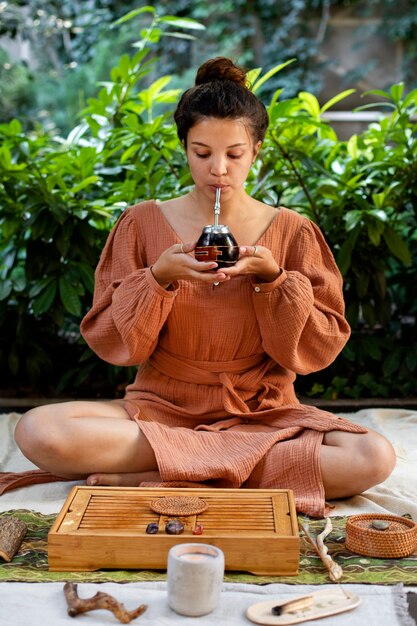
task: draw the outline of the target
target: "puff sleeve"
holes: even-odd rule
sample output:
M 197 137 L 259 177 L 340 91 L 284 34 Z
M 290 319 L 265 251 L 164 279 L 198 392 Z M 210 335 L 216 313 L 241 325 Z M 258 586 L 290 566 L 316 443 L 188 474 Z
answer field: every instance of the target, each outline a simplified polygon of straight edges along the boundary
M 303 219 L 301 225 L 288 244 L 281 275 L 273 283 L 253 284 L 253 302 L 262 338 L 262 344 L 266 353 L 284 368 L 303 375 L 325 368 L 336 358 L 346 343 L 350 335 L 350 329 L 344 315 L 344 303 L 341 276 L 331 252 L 319 228 L 311 220 Z
M 144 362 L 154 350 L 158 340 L 159 333 L 171 310 L 177 292 L 178 284 L 171 290 L 164 290 L 154 278 L 150 268 L 145 266 L 146 251 L 138 235 L 136 222 L 128 209 L 119 219 L 109 236 L 100 258 L 95 274 L 95 287 L 92 307 L 81 322 L 81 333 L 89 346 L 102 359 L 116 365 L 137 365 Z

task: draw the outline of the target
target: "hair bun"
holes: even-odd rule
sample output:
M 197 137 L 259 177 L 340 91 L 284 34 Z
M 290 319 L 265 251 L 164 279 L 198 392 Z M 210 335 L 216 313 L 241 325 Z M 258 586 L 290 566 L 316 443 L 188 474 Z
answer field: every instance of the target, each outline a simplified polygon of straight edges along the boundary
M 246 71 L 235 65 L 230 59 L 223 57 L 216 57 L 218 58 L 210 59 L 201 65 L 196 74 L 195 85 L 199 85 L 217 80 L 228 80 L 247 88 Z

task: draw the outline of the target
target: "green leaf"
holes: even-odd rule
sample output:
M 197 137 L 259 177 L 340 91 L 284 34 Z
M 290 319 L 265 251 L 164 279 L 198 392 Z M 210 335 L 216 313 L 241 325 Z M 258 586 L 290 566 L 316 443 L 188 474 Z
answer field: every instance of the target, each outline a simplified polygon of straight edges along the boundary
M 70 193 L 75 194 L 89 186 L 95 183 L 99 180 L 98 176 L 93 175 L 86 178 L 82 181 L 70 189 Z
M 132 46 L 141 48 L 144 44 L 148 42 L 153 43 L 158 43 L 163 33 L 162 29 L 154 27 L 140 30 L 140 34 L 143 40 L 133 43 Z
M 349 211 L 345 214 L 344 219 L 346 224 L 346 228 L 348 231 L 353 230 L 356 226 L 360 225 L 361 222 L 363 218 L 363 214 L 362 211 L 358 210 L 353 210 Z
M 270 108 L 272 109 L 277 101 L 284 90 L 284 88 L 281 88 L 277 89 L 273 95 L 273 96 L 270 103 Z
M 130 59 L 129 55 L 125 54 L 120 58 L 118 66 L 115 68 L 115 80 L 117 75 L 120 77 L 123 82 L 127 82 L 130 72 L 131 66 Z
M 397 348 L 396 350 L 392 351 L 384 361 L 383 364 L 383 371 L 386 376 L 390 376 L 394 374 L 398 369 L 402 361 L 402 348 Z
M 155 97 L 171 80 L 171 76 L 163 76 L 155 81 L 151 84 L 147 91 L 148 91 L 151 98 Z
M 355 108 L 353 111 L 358 112 L 369 109 L 375 110 L 376 107 L 395 109 L 395 105 L 391 102 L 376 102 L 374 103 L 369 103 Z M 385 114 L 381 113 L 381 119 Z
M 386 225 L 383 233 L 383 237 L 389 249 L 395 257 L 399 259 L 404 265 L 411 265 L 411 254 L 408 245 L 392 227 Z
M 158 19 L 158 22 L 167 24 L 172 25 L 176 27 L 187 29 L 198 30 L 204 30 L 207 28 L 203 24 L 191 18 L 182 18 L 170 15 L 166 15 L 168 16 L 163 16 Z
M 299 92 L 298 96 L 300 100 L 304 105 L 304 107 L 310 114 L 314 118 L 320 118 L 320 106 L 318 100 L 315 95 L 308 92 Z
M 367 224 L 367 228 L 368 236 L 372 244 L 377 247 L 380 243 L 381 237 L 381 232 L 378 226 L 375 222 L 370 222 Z
M 117 26 L 128 21 L 141 14 L 146 13 L 150 13 L 156 16 L 156 11 L 154 7 L 148 5 L 146 6 L 132 10 L 117 20 L 112 24 L 112 27 Z
M 353 134 L 350 138 L 347 143 L 347 149 L 348 153 L 351 158 L 356 160 L 358 158 L 359 154 L 358 143 L 358 139 L 357 135 Z
M 12 119 L 9 124 L 9 126 L 10 130 L 13 134 L 18 135 L 22 132 L 22 125 L 19 120 L 15 119 Z
M 383 210 L 379 208 L 375 208 L 370 210 L 366 214 L 373 217 L 378 221 L 386 223 L 388 219 L 388 217 L 387 213 Z M 374 193 L 373 197 L 374 199 L 374 195 L 379 195 Z
M 391 97 L 392 95 L 392 100 L 398 105 L 400 101 L 403 94 L 404 88 L 404 83 L 397 83 L 399 84 L 394 84 L 390 89 Z
M 90 266 L 85 263 L 81 262 L 77 264 L 77 268 L 84 284 L 88 291 L 92 293 L 94 289 L 94 269 Z
M 256 93 L 265 82 L 274 75 L 288 65 L 294 62 L 296 59 L 293 58 L 272 68 L 258 80 L 252 85 L 252 93 Z M 247 77 L 250 82 L 252 76 L 248 72 Z
M 49 276 L 35 281 L 29 291 L 29 296 L 30 298 L 34 298 L 44 290 L 45 290 L 47 286 L 55 280 L 53 277 Z
M 408 93 L 404 100 L 403 105 L 406 110 L 410 105 L 417 105 L 417 89 L 415 89 Z
M 5 170 L 11 169 L 12 165 L 12 158 L 11 153 L 7 145 L 3 145 L 0 149 L 0 164 Z
M 370 95 L 379 95 L 379 96 L 387 98 L 387 99 L 391 99 L 390 93 L 387 93 L 389 92 L 378 89 L 374 89 L 376 90 L 369 90 L 363 93 L 362 96 L 363 97 Z
M 120 159 L 120 163 L 124 163 L 127 161 L 131 162 L 131 157 L 132 157 L 137 153 L 141 146 L 137 144 L 133 144 L 128 148 L 123 153 Z
M 60 230 L 59 234 L 55 238 L 55 242 L 58 249 L 62 257 L 66 257 L 71 246 L 71 241 L 72 237 L 71 237 L 73 229 L 71 226 L 69 229 L 65 228 Z
M 350 233 L 348 237 L 342 245 L 337 255 L 337 264 L 342 274 L 344 276 L 350 267 L 351 263 L 351 258 L 352 254 L 359 232 L 359 228 L 355 228 L 357 229 Z
M 6 300 L 8 298 L 12 291 L 12 283 L 11 281 L 7 279 L 7 280 L 0 281 L 0 301 Z
M 51 279 L 49 283 L 46 287 L 34 300 L 32 304 L 34 314 L 36 318 L 49 310 L 55 298 L 56 293 L 57 289 L 57 284 L 55 280 Z
M 25 269 L 21 266 L 15 266 L 12 271 L 11 276 L 14 291 L 18 293 L 25 291 L 27 284 Z
M 81 302 L 77 291 L 70 281 L 66 276 L 61 276 L 59 280 L 59 289 L 61 300 L 65 308 L 70 314 L 80 317 L 81 315 Z
M 332 98 L 326 103 L 321 107 L 321 114 L 343 99 L 356 92 L 356 90 L 354 89 L 348 89 L 338 94 Z
M 253 68 L 246 73 L 246 77 L 248 84 L 254 86 L 253 85 L 257 79 L 260 75 L 262 70 L 262 68 Z M 253 86 L 252 88 L 253 91 Z
M 67 143 L 76 145 L 78 144 L 81 137 L 85 134 L 88 129 L 88 125 L 86 122 L 82 122 L 82 123 L 76 126 L 71 130 L 66 139 Z
M 175 31 L 170 31 L 172 32 L 164 32 L 164 37 L 170 37 L 178 39 L 183 39 L 192 41 L 196 41 L 196 37 L 192 35 Z
M 372 200 L 375 206 L 379 209 L 384 206 L 385 200 L 387 195 L 386 191 L 382 191 L 384 192 L 376 193 L 372 194 Z M 385 212 L 384 213 L 386 216 Z

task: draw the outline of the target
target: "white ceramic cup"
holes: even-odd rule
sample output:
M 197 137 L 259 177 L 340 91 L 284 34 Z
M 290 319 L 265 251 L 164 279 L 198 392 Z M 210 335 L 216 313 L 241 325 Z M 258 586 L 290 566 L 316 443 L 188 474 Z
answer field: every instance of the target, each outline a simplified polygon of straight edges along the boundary
M 167 566 L 167 578 L 168 604 L 176 613 L 187 616 L 200 616 L 208 614 L 215 609 L 219 602 L 224 573 L 224 553 L 218 548 L 209 544 L 195 543 L 177 544 L 169 550 Z

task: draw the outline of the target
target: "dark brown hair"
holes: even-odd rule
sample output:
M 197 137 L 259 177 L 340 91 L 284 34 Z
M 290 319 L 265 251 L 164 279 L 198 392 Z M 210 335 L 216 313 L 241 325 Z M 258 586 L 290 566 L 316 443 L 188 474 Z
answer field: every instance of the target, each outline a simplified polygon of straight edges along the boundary
M 178 104 L 174 117 L 177 128 L 178 136 L 185 146 L 189 129 L 202 119 L 210 117 L 224 119 L 246 119 L 254 142 L 263 141 L 269 120 L 265 106 L 252 92 L 247 84 L 246 71 L 234 64 L 231 60 L 224 57 L 218 57 L 207 61 L 198 69 L 195 81 L 195 86 L 187 90 L 182 96 Z

